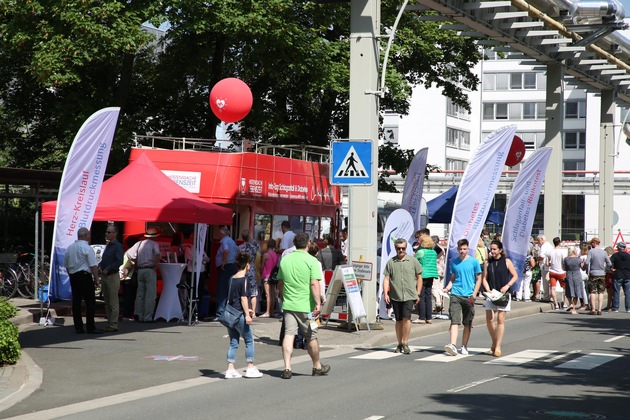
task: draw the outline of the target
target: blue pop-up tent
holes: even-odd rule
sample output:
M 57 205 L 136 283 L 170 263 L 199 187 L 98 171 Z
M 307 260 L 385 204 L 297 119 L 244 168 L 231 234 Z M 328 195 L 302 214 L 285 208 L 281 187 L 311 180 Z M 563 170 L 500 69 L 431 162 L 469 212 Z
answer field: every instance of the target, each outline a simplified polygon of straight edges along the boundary
M 427 202 L 428 217 L 429 223 L 451 223 L 453 210 L 458 190 L 458 186 L 454 186 L 439 196 Z M 502 225 L 504 219 L 505 213 L 491 207 L 486 220 L 486 223 L 490 223 L 498 225 Z

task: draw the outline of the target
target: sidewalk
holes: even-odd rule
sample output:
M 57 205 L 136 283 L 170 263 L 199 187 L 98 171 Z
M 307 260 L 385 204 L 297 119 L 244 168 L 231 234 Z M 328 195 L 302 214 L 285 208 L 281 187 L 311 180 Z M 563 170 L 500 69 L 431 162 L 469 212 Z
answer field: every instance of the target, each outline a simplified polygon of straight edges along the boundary
M 111 346 L 114 352 L 118 345 L 113 337 L 120 338 L 124 337 L 141 346 L 137 351 L 141 354 L 154 354 L 161 350 L 168 353 L 169 349 L 163 340 L 166 334 L 178 334 L 187 344 L 187 350 L 194 354 L 216 354 L 217 360 L 210 361 L 217 365 L 219 359 L 223 362 L 226 349 L 225 329 L 217 323 L 204 323 L 193 326 L 176 322 L 159 322 L 154 324 L 124 323 L 117 334 L 105 334 L 95 337 L 107 340 L 97 340 L 102 347 Z M 27 332 L 31 341 L 35 337 L 42 342 L 42 346 L 64 342 L 79 342 L 71 327 L 72 319 L 68 302 L 60 302 L 52 305 L 51 316 L 55 318 L 55 326 L 44 326 L 39 324 L 40 303 L 32 300 L 13 298 L 10 302 L 18 308 L 20 314 L 11 320 L 20 328 L 20 342 Z M 21 360 L 14 366 L 0 367 L 0 413 L 28 397 L 41 386 L 43 378 L 43 369 L 23 350 Z M 385 320 L 371 331 L 363 330 L 358 333 L 345 328 L 339 328 L 339 323 L 331 321 L 327 327 L 320 327 L 318 334 L 322 348 L 367 348 L 389 345 L 396 342 L 394 321 Z M 257 343 L 257 359 L 270 361 L 280 359 L 280 350 L 262 344 L 277 346 L 281 323 L 278 319 L 259 319 L 255 321 L 254 332 Z M 551 304 L 544 302 L 512 302 L 512 309 L 507 319 L 517 318 L 551 310 Z M 450 324 L 449 320 L 436 319 L 432 324 L 412 324 L 410 340 L 448 331 Z M 483 300 L 478 298 L 474 326 L 484 326 L 485 322 L 482 305 Z M 81 363 L 86 363 L 86 372 L 92 367 L 93 361 L 89 358 L 82 359 L 76 357 L 72 360 L 77 372 L 83 371 Z M 103 325 L 103 302 L 97 301 L 97 324 Z M 70 382 L 81 388 L 81 375 L 73 376 Z M 131 359 L 128 364 L 120 364 L 120 370 L 135 368 Z M 179 377 L 163 377 L 163 381 L 176 380 Z M 36 348 L 35 356 L 41 356 L 41 350 Z M 161 333 L 147 336 L 146 331 Z M 135 386 L 143 386 L 140 382 Z

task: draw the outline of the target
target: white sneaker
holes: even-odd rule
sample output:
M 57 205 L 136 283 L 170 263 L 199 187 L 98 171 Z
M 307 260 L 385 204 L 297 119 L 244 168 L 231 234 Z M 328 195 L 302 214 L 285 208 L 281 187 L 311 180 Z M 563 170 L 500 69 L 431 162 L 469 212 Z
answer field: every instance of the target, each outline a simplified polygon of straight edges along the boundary
M 225 374 L 225 379 L 229 379 L 242 378 L 242 376 L 238 371 L 234 369 L 229 369 L 231 370 L 227 370 Z
M 445 352 L 452 356 L 456 356 L 458 354 L 456 346 L 453 344 L 446 344 L 444 348 Z
M 244 377 L 247 378 L 259 378 L 263 376 L 263 374 L 255 367 L 251 367 L 253 368 L 247 368 Z
M 469 354 L 468 350 L 466 346 L 462 346 L 460 350 L 460 353 L 463 355 L 469 355 Z

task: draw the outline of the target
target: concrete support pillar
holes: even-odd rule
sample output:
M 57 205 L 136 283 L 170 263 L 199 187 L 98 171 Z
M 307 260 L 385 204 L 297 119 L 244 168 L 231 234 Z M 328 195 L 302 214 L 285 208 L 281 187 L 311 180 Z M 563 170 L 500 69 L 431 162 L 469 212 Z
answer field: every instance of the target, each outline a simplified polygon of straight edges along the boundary
M 380 8 L 381 0 L 352 0 L 351 5 L 350 68 L 350 86 L 349 135 L 350 139 L 373 139 L 373 161 L 371 166 L 373 186 L 349 186 L 349 261 L 362 259 L 373 264 L 372 280 L 363 284 L 362 297 L 369 323 L 376 322 L 377 218 L 377 207 L 378 185 L 377 179 L 378 151 L 379 97 L 375 94 L 378 89 L 379 62 Z
M 561 234 L 562 196 L 563 147 L 563 139 L 562 135 L 564 114 L 564 103 L 562 82 L 563 68 L 558 64 L 547 64 L 546 116 L 545 139 L 543 145 L 553 148 L 548 165 L 544 185 L 544 233 L 548 241 Z
M 614 91 L 610 90 L 606 90 L 601 93 L 600 145 L 599 152 L 599 194 L 598 217 L 598 235 L 601 241 L 602 247 L 611 245 L 613 240 L 613 214 L 614 184 L 614 150 L 615 144 L 614 121 L 616 110 L 616 106 L 614 100 Z

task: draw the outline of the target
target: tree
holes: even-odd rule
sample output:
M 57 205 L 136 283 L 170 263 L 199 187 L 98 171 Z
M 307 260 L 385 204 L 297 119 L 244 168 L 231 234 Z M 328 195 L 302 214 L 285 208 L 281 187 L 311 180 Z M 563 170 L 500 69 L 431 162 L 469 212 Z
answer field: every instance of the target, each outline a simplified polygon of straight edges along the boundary
M 98 109 L 109 106 L 120 106 L 125 110 L 119 126 L 119 140 L 130 135 L 126 120 L 133 121 L 133 109 L 125 109 L 131 91 L 134 57 L 146 50 L 152 37 L 143 31 L 140 24 L 160 14 L 163 1 L 120 1 L 110 0 L 101 2 L 28 0 L 22 1 L 0 0 L 0 117 L 1 147 L 0 164 L 7 166 L 53 169 L 62 169 L 67 152 L 75 134 L 85 119 Z
M 213 138 L 217 120 L 210 111 L 207 101 L 210 88 L 223 77 L 239 77 L 251 87 L 255 99 L 253 109 L 234 136 L 267 143 L 325 145 L 333 138 L 348 138 L 349 47 L 350 4 L 324 4 L 295 0 L 268 0 L 264 2 L 233 0 L 202 2 L 197 0 L 127 1 L 105 0 L 97 3 L 79 0 L 60 2 L 37 0 L 14 1 L 0 0 L 0 124 L 2 150 L 0 164 L 51 169 L 62 167 L 70 144 L 81 123 L 95 110 L 117 104 L 122 110 L 109 168 L 114 173 L 125 163 L 124 150 L 130 143 L 133 132 L 178 136 Z M 408 101 L 413 85 L 438 86 L 457 104 L 468 106 L 464 89 L 474 89 L 479 81 L 469 70 L 480 58 L 478 51 L 469 39 L 439 29 L 438 23 L 422 21 L 417 13 L 406 12 L 401 21 L 392 50 L 386 77 L 389 93 L 381 102 L 382 108 L 405 114 L 408 110 Z M 155 22 L 168 21 L 170 28 L 157 44 L 141 27 L 148 20 Z M 382 0 L 383 31 L 394 23 L 399 1 Z
M 410 167 L 415 154 L 414 150 L 401 150 L 398 146 L 391 143 L 385 143 L 379 147 L 379 167 L 380 169 L 378 181 L 378 190 L 385 192 L 398 192 L 395 186 L 394 182 L 388 180 L 391 172 L 395 173 L 405 178 Z M 440 172 L 440 168 L 434 165 L 427 163 L 425 171 L 425 178 L 428 178 L 429 172 Z

